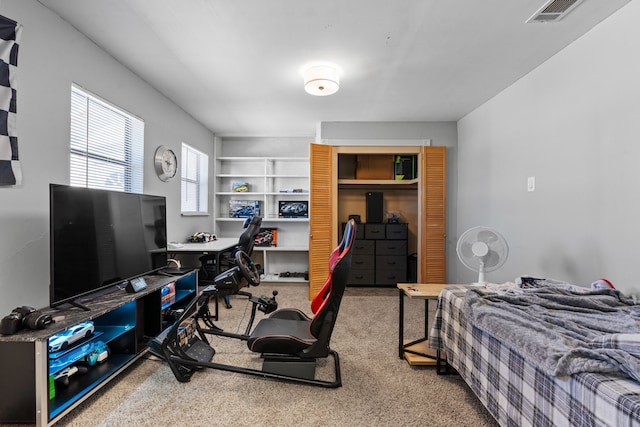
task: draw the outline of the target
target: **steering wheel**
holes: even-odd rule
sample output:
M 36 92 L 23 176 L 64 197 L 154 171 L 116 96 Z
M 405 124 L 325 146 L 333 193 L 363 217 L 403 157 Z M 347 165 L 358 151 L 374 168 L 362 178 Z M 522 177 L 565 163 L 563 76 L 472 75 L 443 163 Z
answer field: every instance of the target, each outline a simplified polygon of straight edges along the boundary
M 235 255 L 235 263 L 243 277 L 248 281 L 249 285 L 254 286 L 258 286 L 260 283 L 260 279 L 258 271 L 255 265 L 251 259 L 245 252 L 241 251 L 237 251 Z

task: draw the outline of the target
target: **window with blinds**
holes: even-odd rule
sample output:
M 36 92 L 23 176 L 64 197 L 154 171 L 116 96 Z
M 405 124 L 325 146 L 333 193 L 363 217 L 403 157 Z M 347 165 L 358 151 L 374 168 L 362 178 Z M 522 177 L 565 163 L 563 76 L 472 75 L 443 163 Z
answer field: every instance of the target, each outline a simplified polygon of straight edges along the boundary
M 144 122 L 131 114 L 83 90 L 76 85 L 72 85 L 71 92 L 70 184 L 76 186 L 139 193 L 143 193 L 143 180 Z
M 208 210 L 207 195 L 208 197 L 208 155 L 182 142 L 181 193 L 181 212 L 188 215 L 207 214 Z

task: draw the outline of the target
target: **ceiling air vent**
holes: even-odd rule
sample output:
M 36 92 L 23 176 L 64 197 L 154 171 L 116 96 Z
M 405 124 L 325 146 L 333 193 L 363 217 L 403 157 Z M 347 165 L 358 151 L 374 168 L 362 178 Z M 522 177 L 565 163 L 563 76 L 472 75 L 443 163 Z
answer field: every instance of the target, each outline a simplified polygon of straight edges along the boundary
M 584 0 L 550 0 L 543 6 L 532 16 L 525 22 L 530 23 L 534 23 L 557 22 Z

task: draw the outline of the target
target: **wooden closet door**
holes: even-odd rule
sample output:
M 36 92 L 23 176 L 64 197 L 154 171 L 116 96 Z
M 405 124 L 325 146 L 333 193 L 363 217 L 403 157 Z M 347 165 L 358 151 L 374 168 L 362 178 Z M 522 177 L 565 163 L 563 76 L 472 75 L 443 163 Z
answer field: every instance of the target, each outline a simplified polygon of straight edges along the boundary
M 418 283 L 446 283 L 446 261 L 445 248 L 446 226 L 446 147 L 422 147 L 420 171 L 422 175 L 421 182 L 421 201 L 420 226 L 421 230 L 420 243 L 419 276 Z
M 334 167 L 332 146 L 316 144 L 310 144 L 310 204 L 309 209 L 310 213 L 309 260 L 309 300 L 313 299 L 323 286 L 328 276 L 328 258 L 334 245 L 333 239 L 335 223 L 334 212 L 334 194 L 336 189 L 333 177 L 335 173 Z

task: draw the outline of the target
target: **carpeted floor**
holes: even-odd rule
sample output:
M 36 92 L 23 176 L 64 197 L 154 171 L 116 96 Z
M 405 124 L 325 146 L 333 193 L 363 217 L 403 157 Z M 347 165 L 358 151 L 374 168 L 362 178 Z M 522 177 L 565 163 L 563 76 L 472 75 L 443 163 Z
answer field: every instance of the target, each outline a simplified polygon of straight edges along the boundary
M 61 426 L 279 426 L 471 426 L 476 427 L 497 425 L 458 375 L 438 376 L 433 367 L 412 367 L 398 357 L 398 294 L 396 289 L 347 288 L 332 339 L 332 346 L 340 355 L 343 386 L 335 390 L 280 382 L 240 374 L 207 369 L 196 373 L 189 383 L 179 383 L 165 363 L 152 356 L 142 358 L 116 379 L 85 401 L 57 424 Z M 213 361 L 246 366 L 260 367 L 259 356 L 248 351 L 245 343 L 238 340 L 215 337 L 212 343 L 217 352 Z M 264 284 L 250 290 L 255 294 L 270 294 L 274 288 L 279 290 L 278 300 L 281 307 L 297 307 L 308 313 L 307 287 L 299 284 L 277 285 Z M 228 331 L 241 332 L 249 315 L 249 304 L 246 298 L 232 298 L 233 309 L 222 309 L 219 326 Z M 411 301 L 406 304 L 406 334 L 409 338 L 418 337 L 422 328 L 423 306 L 422 301 Z M 330 378 L 330 360 L 322 362 L 317 374 Z

